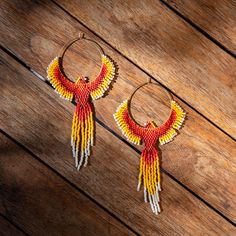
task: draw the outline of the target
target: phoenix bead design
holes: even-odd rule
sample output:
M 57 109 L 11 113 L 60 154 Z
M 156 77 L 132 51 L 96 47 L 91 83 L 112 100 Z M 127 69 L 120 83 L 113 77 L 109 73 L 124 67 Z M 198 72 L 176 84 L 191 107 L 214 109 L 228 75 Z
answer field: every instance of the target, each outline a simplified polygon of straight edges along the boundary
M 171 100 L 171 112 L 168 120 L 158 127 L 154 121 L 149 122 L 144 126 L 137 124 L 133 119 L 129 112 L 129 104 L 130 100 L 125 100 L 117 109 L 114 115 L 116 121 L 124 136 L 131 142 L 137 145 L 141 145 L 143 142 L 144 148 L 141 153 L 140 164 L 140 169 L 139 173 L 137 191 L 139 191 L 143 181 L 144 191 L 144 201 L 149 202 L 152 210 L 156 215 L 161 211 L 159 203 L 160 202 L 159 195 L 159 191 L 161 191 L 160 174 L 160 165 L 159 161 L 157 145 L 158 143 L 162 145 L 171 141 L 176 136 L 178 131 L 181 127 L 184 121 L 186 115 L 182 108 L 175 101 Z
M 56 91 L 61 97 L 70 101 L 75 100 L 76 104 L 76 108 L 73 117 L 72 125 L 71 138 L 72 153 L 75 160 L 75 165 L 78 170 L 80 169 L 82 165 L 86 166 L 91 152 L 91 147 L 94 143 L 94 116 L 92 106 L 92 100 L 100 99 L 109 88 L 111 83 L 114 78 L 115 74 L 115 67 L 113 63 L 110 58 L 103 54 L 102 57 L 102 64 L 100 72 L 94 81 L 88 82 L 86 78 L 79 76 L 75 82 L 73 82 L 67 78 L 62 72 L 61 68 L 61 58 L 57 57 L 50 63 L 47 69 L 47 73 L 48 79 Z

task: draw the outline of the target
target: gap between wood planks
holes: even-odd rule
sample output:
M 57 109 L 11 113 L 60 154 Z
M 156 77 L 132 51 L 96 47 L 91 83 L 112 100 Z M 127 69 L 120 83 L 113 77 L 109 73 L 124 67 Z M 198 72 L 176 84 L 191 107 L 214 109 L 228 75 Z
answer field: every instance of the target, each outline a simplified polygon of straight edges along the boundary
M 15 228 L 25 235 L 29 236 L 29 234 L 27 233 L 14 222 L 9 219 L 4 215 L 0 212 L 0 216 Z M 2 131 L 1 132 L 2 134 Z
M 236 54 L 229 49 L 221 43 L 216 39 L 213 37 L 200 27 L 188 18 L 186 17 L 173 7 L 169 4 L 163 0 L 159 0 L 160 2 L 170 10 L 176 14 L 179 17 L 190 25 L 196 30 L 202 34 L 208 39 L 218 46 L 220 48 L 230 55 L 231 56 L 236 59 Z
M 231 135 L 224 130 L 211 120 L 200 112 L 190 104 L 184 100 L 171 90 L 155 78 L 147 71 L 138 65 L 128 57 L 121 52 L 115 47 L 107 41 L 101 37 L 101 36 L 91 29 L 77 18 L 69 12 L 63 7 L 53 0 L 51 0 L 54 4 L 75 20 L 88 30 L 91 32 L 103 42 L 113 49 L 113 50 L 126 59 L 136 67 L 139 69 L 148 76 L 150 77 L 168 91 L 175 96 L 184 103 L 186 104 L 193 110 L 222 132 L 236 142 L 236 139 Z M 209 35 L 205 31 L 200 28 L 196 26 L 196 29 L 194 23 L 190 24 L 191 21 L 189 19 L 189 23 L 187 17 L 186 20 L 192 27 L 201 33 L 211 41 L 221 48 L 221 49 L 225 51 L 230 55 L 236 58 L 236 56 L 231 52 L 222 45 L 216 40 Z M 165 3 L 160 0 L 163 4 Z M 177 15 L 180 17 L 181 14 Z M 177 14 L 176 12 L 173 13 Z M 185 18 L 184 15 L 183 18 Z
M 44 162 L 36 155 L 26 147 L 13 138 L 5 132 L 4 131 L 0 129 L 1 134 L 2 133 L 21 147 L 31 155 L 43 164 L 48 168 L 59 176 L 65 181 L 75 188 L 100 207 L 121 223 L 130 230 L 134 233 L 138 235 L 138 233 L 131 228 L 124 222 L 119 218 L 103 206 L 86 193 L 71 182 L 65 177 L 58 172 L 50 166 Z M 236 224 L 222 213 L 210 204 L 189 188 L 186 186 L 173 176 L 167 171 L 161 167 L 161 171 L 167 175 L 174 181 L 190 193 L 223 218 L 234 226 L 236 227 Z M 38 73 L 35 71 L 23 61 L 20 59 L 12 52 L 0 45 L 0 48 L 6 53 L 10 56 L 16 61 L 23 66 L 28 70 L 38 79 L 46 83 L 49 87 L 53 88 L 47 79 L 46 79 Z M 142 153 L 122 137 L 97 118 L 95 116 L 95 121 L 112 134 L 139 154 Z M 72 101 L 72 105 L 76 105 L 74 101 Z

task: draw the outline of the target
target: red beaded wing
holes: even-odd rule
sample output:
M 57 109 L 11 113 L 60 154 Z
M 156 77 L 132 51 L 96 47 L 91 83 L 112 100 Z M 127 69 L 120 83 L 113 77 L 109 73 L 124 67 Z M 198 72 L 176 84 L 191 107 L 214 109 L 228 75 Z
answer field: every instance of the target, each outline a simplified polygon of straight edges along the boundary
M 115 115 L 114 113 L 114 117 L 124 136 L 131 142 L 135 144 L 141 144 L 142 135 L 144 131 L 144 127 L 142 127 L 135 122 L 132 118 L 129 113 L 128 106 L 128 100 L 125 100 L 117 109 Z
M 108 89 L 112 80 L 114 79 L 115 73 L 115 67 L 111 60 L 105 55 L 102 55 L 102 65 L 101 70 L 99 74 L 96 79 L 89 84 L 90 90 L 90 94 L 93 100 L 97 99 L 103 96 L 104 94 Z
M 177 134 L 177 129 L 178 131 L 181 127 L 185 119 L 185 115 L 186 115 L 182 108 L 174 101 L 171 101 L 171 114 L 168 120 L 163 124 L 157 128 L 159 130 L 157 131 L 158 135 L 160 144 L 164 144 L 169 142 L 173 140 L 173 139 Z
M 56 57 L 49 65 L 47 69 L 47 75 L 50 82 L 55 89 L 61 96 L 62 97 L 68 100 L 72 101 L 74 94 L 74 87 L 75 87 L 74 83 L 66 78 L 65 77 L 62 72 L 61 73 L 59 62 L 60 64 L 60 58 L 58 57 Z

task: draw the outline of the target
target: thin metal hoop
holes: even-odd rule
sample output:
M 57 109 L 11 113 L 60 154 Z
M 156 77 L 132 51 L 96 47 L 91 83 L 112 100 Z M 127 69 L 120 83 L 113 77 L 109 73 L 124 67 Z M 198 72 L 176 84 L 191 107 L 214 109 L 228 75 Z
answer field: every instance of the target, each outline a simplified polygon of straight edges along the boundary
M 128 102 L 129 104 L 129 108 L 131 116 L 132 116 L 136 123 L 138 123 L 134 118 L 131 112 L 131 103 L 132 99 L 137 91 L 141 88 L 149 84 L 152 84 L 158 86 L 163 89 L 165 90 L 165 91 L 168 96 L 170 104 L 171 104 L 172 100 L 173 102 L 173 97 L 171 93 L 167 90 L 165 89 L 164 88 L 161 84 L 157 83 L 153 83 L 152 80 L 152 78 L 150 78 L 149 77 L 148 82 L 146 82 L 137 87 L 133 92 L 130 97 Z M 167 119 L 167 121 L 170 116 L 172 111 L 172 110 L 170 109 L 169 115 Z
M 65 53 L 69 48 L 71 46 L 76 42 L 80 40 L 84 40 L 89 41 L 95 44 L 102 58 L 102 55 L 104 55 L 104 52 L 101 46 L 95 41 L 91 39 L 85 37 L 85 35 L 82 31 L 80 34 L 79 32 L 79 37 L 73 39 L 63 46 L 60 52 L 59 57 L 59 61 L 61 68 L 63 71 L 64 76 L 68 79 L 68 77 L 63 69 L 63 61 Z
M 146 82 L 142 84 L 135 89 L 131 95 L 129 100 L 131 101 L 136 92 L 141 88 L 149 84 L 151 84 L 161 87 L 159 88 L 163 88 L 168 96 L 169 100 L 172 101 L 173 99 L 172 95 L 168 90 L 164 89 L 162 85 L 158 83 L 154 83 L 152 82 L 152 78 L 149 78 L 148 82 Z
M 76 42 L 80 40 L 90 41 L 91 42 L 95 44 L 101 55 L 105 53 L 104 52 L 101 46 L 95 41 L 91 39 L 85 37 L 85 35 L 82 31 L 80 34 L 79 32 L 79 37 L 73 39 L 63 46 L 59 55 L 59 57 L 63 59 L 65 53 L 69 48 L 71 46 Z

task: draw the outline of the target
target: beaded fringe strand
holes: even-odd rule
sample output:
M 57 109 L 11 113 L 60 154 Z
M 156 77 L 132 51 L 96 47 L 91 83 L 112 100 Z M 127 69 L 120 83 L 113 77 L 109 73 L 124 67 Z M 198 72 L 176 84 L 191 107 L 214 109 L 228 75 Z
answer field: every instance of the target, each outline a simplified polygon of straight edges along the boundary
M 94 134 L 94 125 L 93 116 L 92 112 L 91 107 L 88 103 L 85 108 L 78 105 L 77 104 L 76 110 L 74 114 L 72 124 L 71 143 L 73 156 L 75 160 L 75 165 L 78 171 L 80 169 L 82 165 L 87 166 L 88 160 L 88 158 L 90 154 L 90 147 L 93 146 Z
M 159 198 L 159 191 L 161 191 L 160 184 L 160 171 L 158 154 L 156 149 L 154 148 L 150 150 L 148 150 L 145 148 L 142 152 L 140 160 L 140 169 L 138 181 L 137 191 L 139 191 L 141 186 L 142 181 L 143 181 L 144 189 L 144 201 L 150 203 L 152 211 L 156 214 L 160 213 L 161 210 L 159 204 L 160 199 Z

